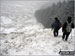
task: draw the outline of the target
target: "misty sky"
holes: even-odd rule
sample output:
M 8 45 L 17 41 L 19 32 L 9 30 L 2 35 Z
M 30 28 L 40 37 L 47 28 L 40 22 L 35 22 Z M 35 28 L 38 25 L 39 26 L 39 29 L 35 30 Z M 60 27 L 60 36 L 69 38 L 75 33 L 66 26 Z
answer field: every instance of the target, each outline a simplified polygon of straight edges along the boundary
M 53 5 L 51 4 L 56 3 L 60 1 L 64 1 L 62 0 L 46 0 L 42 1 L 44 0 L 38 0 L 40 1 L 37 0 L 33 1 L 35 0 L 29 1 L 24 0 L 26 1 L 23 0 L 21 1 L 22 0 L 18 1 L 20 0 L 12 0 L 14 1 L 6 0 L 2 1 L 4 0 L 2 0 L 1 3 L 1 7 L 5 7 L 6 8 L 8 6 L 13 6 L 22 7 L 26 8 L 24 7 L 28 8 L 32 8 L 35 9 L 35 10 L 40 8 L 42 5 L 46 4 L 46 6 Z M 12 9 L 13 9 L 13 8 L 12 7 Z

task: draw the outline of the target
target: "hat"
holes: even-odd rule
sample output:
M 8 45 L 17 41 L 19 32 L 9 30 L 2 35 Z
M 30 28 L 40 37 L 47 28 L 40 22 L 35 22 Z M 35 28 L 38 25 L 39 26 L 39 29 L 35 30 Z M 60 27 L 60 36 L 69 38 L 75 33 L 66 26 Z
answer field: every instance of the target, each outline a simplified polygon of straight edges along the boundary
M 70 16 L 69 16 L 67 20 L 67 21 L 71 21 L 72 20 Z

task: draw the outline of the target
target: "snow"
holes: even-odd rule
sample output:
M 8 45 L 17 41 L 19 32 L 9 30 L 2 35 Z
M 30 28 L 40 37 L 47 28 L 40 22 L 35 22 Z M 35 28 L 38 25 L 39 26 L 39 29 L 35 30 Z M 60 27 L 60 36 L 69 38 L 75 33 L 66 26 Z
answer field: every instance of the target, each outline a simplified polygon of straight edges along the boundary
M 73 35 L 71 40 L 71 36 L 69 36 L 69 38 L 67 42 L 63 41 L 62 38 L 62 34 L 60 33 L 58 37 L 54 37 L 52 33 L 54 31 L 50 29 L 40 29 L 38 30 L 31 30 L 34 32 L 29 31 L 31 32 L 12 32 L 6 35 L 2 35 L 1 34 L 0 40 L 1 38 L 1 50 L 2 52 L 0 53 L 7 55 L 7 54 L 10 55 L 59 55 L 60 48 L 62 50 L 69 50 L 73 51 L 74 49 L 74 43 L 73 39 L 75 39 Z M 60 31 L 58 32 L 61 32 L 61 28 Z M 75 29 L 73 29 L 74 30 L 75 32 Z M 4 36 L 4 38 L 2 37 Z
M 54 37 L 53 34 L 53 30 L 50 28 L 44 28 L 44 27 L 41 23 L 37 22 L 37 21 L 34 15 L 34 12 L 39 9 L 42 5 L 42 4 L 50 2 L 48 1 L 33 1 L 35 2 L 31 1 L 30 2 L 26 1 L 28 2 L 18 1 L 19 2 L 15 1 L 16 2 L 12 1 L 13 2 L 6 1 L 2 2 L 1 0 L 1 13 L 5 13 L 0 16 L 2 27 L 0 27 L 0 55 L 11 55 L 9 56 L 14 55 L 59 55 L 60 48 L 62 50 L 75 50 L 74 48 L 75 44 L 74 42 L 75 42 L 74 38 L 75 36 L 75 29 L 73 29 L 71 33 L 67 42 L 63 41 L 62 38 L 62 29 L 59 30 L 59 35 L 58 37 Z M 10 25 L 12 24 L 16 26 L 17 27 L 6 27 L 4 26 Z
M 15 32 L 16 28 L 7 28 L 1 27 L 0 29 L 0 33 L 6 33 L 6 34 L 11 32 Z
M 4 24 L 8 24 L 12 23 L 12 20 L 7 17 L 3 16 L 0 17 L 2 23 Z
M 8 33 L 16 31 L 15 30 L 15 28 L 11 28 L 9 29 L 4 29 L 4 33 Z

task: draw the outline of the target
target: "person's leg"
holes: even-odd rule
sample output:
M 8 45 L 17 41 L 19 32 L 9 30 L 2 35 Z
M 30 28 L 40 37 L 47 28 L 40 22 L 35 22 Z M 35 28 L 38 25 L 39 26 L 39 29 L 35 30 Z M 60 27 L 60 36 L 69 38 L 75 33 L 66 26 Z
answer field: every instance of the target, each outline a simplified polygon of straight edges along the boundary
M 58 35 L 58 27 L 57 29 L 56 27 L 55 32 L 56 38 Z
M 58 35 L 58 31 L 55 32 L 56 38 Z
M 56 37 L 56 31 L 54 29 L 53 35 L 54 33 L 54 37 Z
M 57 37 L 58 35 L 58 30 L 57 32 Z
M 55 31 L 53 33 L 55 38 L 55 35 L 56 37 Z
M 70 32 L 66 34 L 66 36 L 65 40 L 66 42 L 69 36 Z
M 62 40 L 63 39 L 64 40 L 66 33 L 67 32 L 63 32 Z

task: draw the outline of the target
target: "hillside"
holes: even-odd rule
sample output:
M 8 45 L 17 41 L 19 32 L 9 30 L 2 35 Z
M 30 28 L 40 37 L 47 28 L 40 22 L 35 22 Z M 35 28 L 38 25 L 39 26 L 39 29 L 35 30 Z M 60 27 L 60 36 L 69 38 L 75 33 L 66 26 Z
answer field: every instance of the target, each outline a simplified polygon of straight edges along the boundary
M 58 37 L 54 37 L 53 33 L 53 29 L 50 28 L 51 23 L 55 20 L 52 19 L 56 16 L 58 16 L 62 23 L 67 19 L 62 19 L 68 17 L 63 13 L 67 12 L 70 14 L 67 14 L 73 16 L 73 11 L 74 13 L 73 8 L 73 2 L 69 1 L 64 1 L 63 3 L 63 0 L 56 0 L 40 1 L 42 0 L 38 1 L 22 1 L 14 0 L 10 1 L 4 0 L 0 0 L 0 56 L 10 56 L 14 55 L 12 56 L 22 55 L 20 56 L 25 55 L 33 55 L 31 56 L 40 55 L 52 55 L 50 56 L 55 55 L 57 55 L 62 56 L 60 55 L 59 54 L 60 49 L 63 50 L 71 51 L 75 50 L 74 48 L 75 46 L 75 27 L 72 31 L 67 42 L 62 40 L 62 27 L 59 31 L 59 35 Z M 71 7 L 72 9 L 70 9 Z M 70 10 L 67 10 L 68 9 Z
M 1 49 L 0 52 L 1 50 L 0 55 L 59 55 L 60 48 L 62 50 L 73 51 L 74 50 L 75 42 L 74 38 L 75 40 L 74 36 L 75 37 L 74 33 L 75 29 L 73 29 L 73 31 L 71 35 L 70 34 L 69 38 L 67 42 L 61 40 L 63 39 L 60 37 L 62 37 L 62 33 L 61 28 L 59 32 L 60 32 L 58 37 L 54 37 L 52 33 L 53 33 L 53 30 L 49 29 L 38 29 L 40 30 L 35 30 L 20 32 L 22 31 L 18 32 L 13 32 L 6 34 L 1 34 L 0 37 L 1 42 L 0 45 Z
M 36 19 L 37 17 L 38 22 L 42 23 L 46 28 L 50 28 L 52 23 L 53 23 L 55 17 L 59 17 L 57 18 L 61 21 L 62 25 L 66 20 L 68 16 L 71 16 L 74 24 L 74 1 L 62 1 L 64 2 L 59 2 L 56 4 L 51 5 L 53 6 L 49 6 L 46 8 L 37 10 L 35 13 Z

